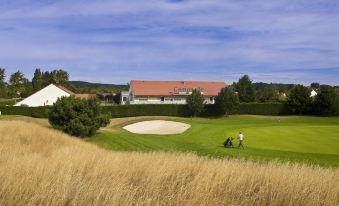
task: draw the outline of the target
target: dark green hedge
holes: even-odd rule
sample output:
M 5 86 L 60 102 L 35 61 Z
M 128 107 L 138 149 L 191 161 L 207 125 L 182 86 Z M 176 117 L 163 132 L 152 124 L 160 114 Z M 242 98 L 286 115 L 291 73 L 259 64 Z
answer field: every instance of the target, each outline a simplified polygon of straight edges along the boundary
M 110 114 L 112 118 L 124 117 L 143 116 L 172 116 L 185 117 L 189 116 L 188 111 L 186 105 L 168 105 L 163 104 L 159 105 L 128 105 L 106 106 L 102 106 L 102 112 L 105 113 Z M 238 108 L 237 114 L 269 115 L 286 115 L 290 114 L 284 105 L 279 103 L 241 103 Z M 0 110 L 2 114 L 15 115 L 21 115 L 42 118 L 47 118 L 48 116 L 49 107 L 24 107 L 4 106 L 0 106 Z M 213 105 L 206 105 L 204 112 L 200 115 L 204 117 L 214 116 L 218 116 L 215 112 Z
M 0 106 L 13 105 L 16 103 L 15 99 L 0 99 Z
M 0 106 L 0 110 L 3 115 L 20 115 L 33 117 L 38 118 L 47 118 L 48 116 L 49 107 L 32 107 L 14 106 Z
M 233 114 L 242 114 L 261 115 L 287 115 L 291 114 L 285 105 L 280 103 L 240 103 L 235 113 Z M 200 115 L 205 117 L 212 116 L 219 116 L 216 112 L 214 108 L 214 105 L 205 105 L 205 111 Z
M 243 114 L 262 115 L 287 115 L 291 114 L 291 113 L 285 105 L 280 103 L 240 103 L 237 112 L 237 114 Z
M 125 105 L 107 106 L 103 106 L 102 108 L 102 112 L 105 113 L 110 113 L 112 117 L 122 117 L 143 116 L 188 116 L 187 109 L 186 105 L 172 105 L 160 104 L 158 105 Z
M 110 113 L 112 117 L 121 117 L 144 116 L 175 116 L 184 117 L 189 116 L 188 110 L 186 105 L 167 105 L 164 104 L 160 105 L 128 105 L 110 106 L 106 106 L 102 107 L 103 113 Z M 291 114 L 284 105 L 280 103 L 241 103 L 238 108 L 236 114 L 242 114 L 265 115 L 286 115 Z M 206 117 L 213 116 L 218 116 L 215 111 L 214 105 L 205 105 L 205 109 L 200 116 Z

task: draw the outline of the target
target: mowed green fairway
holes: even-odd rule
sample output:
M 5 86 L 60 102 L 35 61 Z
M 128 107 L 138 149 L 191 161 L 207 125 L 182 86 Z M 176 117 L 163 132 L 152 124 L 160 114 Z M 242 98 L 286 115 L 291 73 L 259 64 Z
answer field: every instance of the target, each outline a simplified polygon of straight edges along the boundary
M 89 140 L 94 143 L 107 149 L 127 151 L 169 151 L 192 152 L 202 155 L 206 155 L 214 157 L 233 157 L 260 160 L 270 160 L 277 159 L 285 161 L 301 162 L 329 166 L 339 166 L 339 117 L 333 117 L 329 118 L 323 117 L 287 117 L 253 116 L 232 116 L 218 119 L 196 118 L 144 117 L 138 118 L 129 118 L 113 119 L 112 124 L 108 127 L 99 131 L 97 135 Z M 123 126 L 132 123 L 151 119 L 168 119 L 190 124 L 191 128 L 182 134 L 172 135 L 143 135 L 131 133 L 122 129 Z M 224 149 L 223 144 L 225 137 L 231 136 L 235 138 L 234 143 L 236 147 L 238 143 L 237 136 L 239 130 L 243 132 L 245 137 L 244 141 L 245 149 Z

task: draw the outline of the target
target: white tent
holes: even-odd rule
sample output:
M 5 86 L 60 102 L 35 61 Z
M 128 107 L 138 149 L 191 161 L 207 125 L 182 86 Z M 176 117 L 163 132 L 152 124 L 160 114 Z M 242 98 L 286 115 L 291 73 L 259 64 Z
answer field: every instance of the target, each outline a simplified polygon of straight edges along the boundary
M 58 98 L 65 96 L 69 96 L 74 95 L 74 93 L 67 89 L 61 86 L 53 84 L 51 84 L 40 90 L 23 100 L 14 105 L 17 106 L 23 106 L 23 105 L 31 107 L 46 106 L 52 105 L 56 102 Z

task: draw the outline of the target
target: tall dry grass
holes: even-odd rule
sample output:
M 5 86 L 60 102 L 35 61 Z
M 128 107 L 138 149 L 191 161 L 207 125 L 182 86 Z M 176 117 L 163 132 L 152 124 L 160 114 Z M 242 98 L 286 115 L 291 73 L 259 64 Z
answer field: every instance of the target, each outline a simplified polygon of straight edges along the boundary
M 276 163 L 259 164 L 251 161 L 210 159 L 188 154 L 142 153 L 127 153 L 106 151 L 90 144 L 36 124 L 18 121 L 0 121 L 0 205 L 247 205 L 339 205 L 339 169 L 333 169 L 300 165 L 291 165 Z

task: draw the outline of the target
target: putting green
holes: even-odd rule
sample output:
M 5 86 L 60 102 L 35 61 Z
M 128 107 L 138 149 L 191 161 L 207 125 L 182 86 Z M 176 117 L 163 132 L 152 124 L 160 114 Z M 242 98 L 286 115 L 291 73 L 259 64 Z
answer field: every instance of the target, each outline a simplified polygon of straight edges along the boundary
M 217 119 L 193 118 L 162 118 L 190 124 L 192 126 L 185 133 L 173 135 L 164 135 L 132 134 L 122 129 L 122 127 L 132 122 L 142 121 L 151 118 L 125 118 L 113 120 L 112 126 L 101 131 L 93 138 L 90 141 L 108 149 L 128 151 L 170 151 L 189 152 L 216 157 L 236 157 L 260 160 L 266 160 L 279 159 L 285 161 L 302 162 L 323 165 L 328 165 L 339 166 L 339 117 L 333 117 L 329 118 L 323 117 L 283 117 L 249 116 L 233 116 Z M 243 132 L 245 137 L 244 142 L 245 150 L 233 149 L 225 149 L 222 145 L 226 137 L 231 136 L 235 138 L 234 145 L 238 145 L 237 135 L 239 131 Z M 120 124 L 114 124 L 115 120 Z
M 285 151 L 302 152 L 309 153 L 332 154 L 339 154 L 339 145 L 337 145 L 338 137 L 338 133 L 334 133 L 338 128 L 338 126 L 309 126 L 306 125 L 302 126 L 281 126 L 261 127 L 257 127 L 247 128 L 242 131 L 249 138 L 246 138 L 246 143 L 252 147 L 263 149 L 281 150 Z M 237 134 L 233 133 L 234 137 Z

